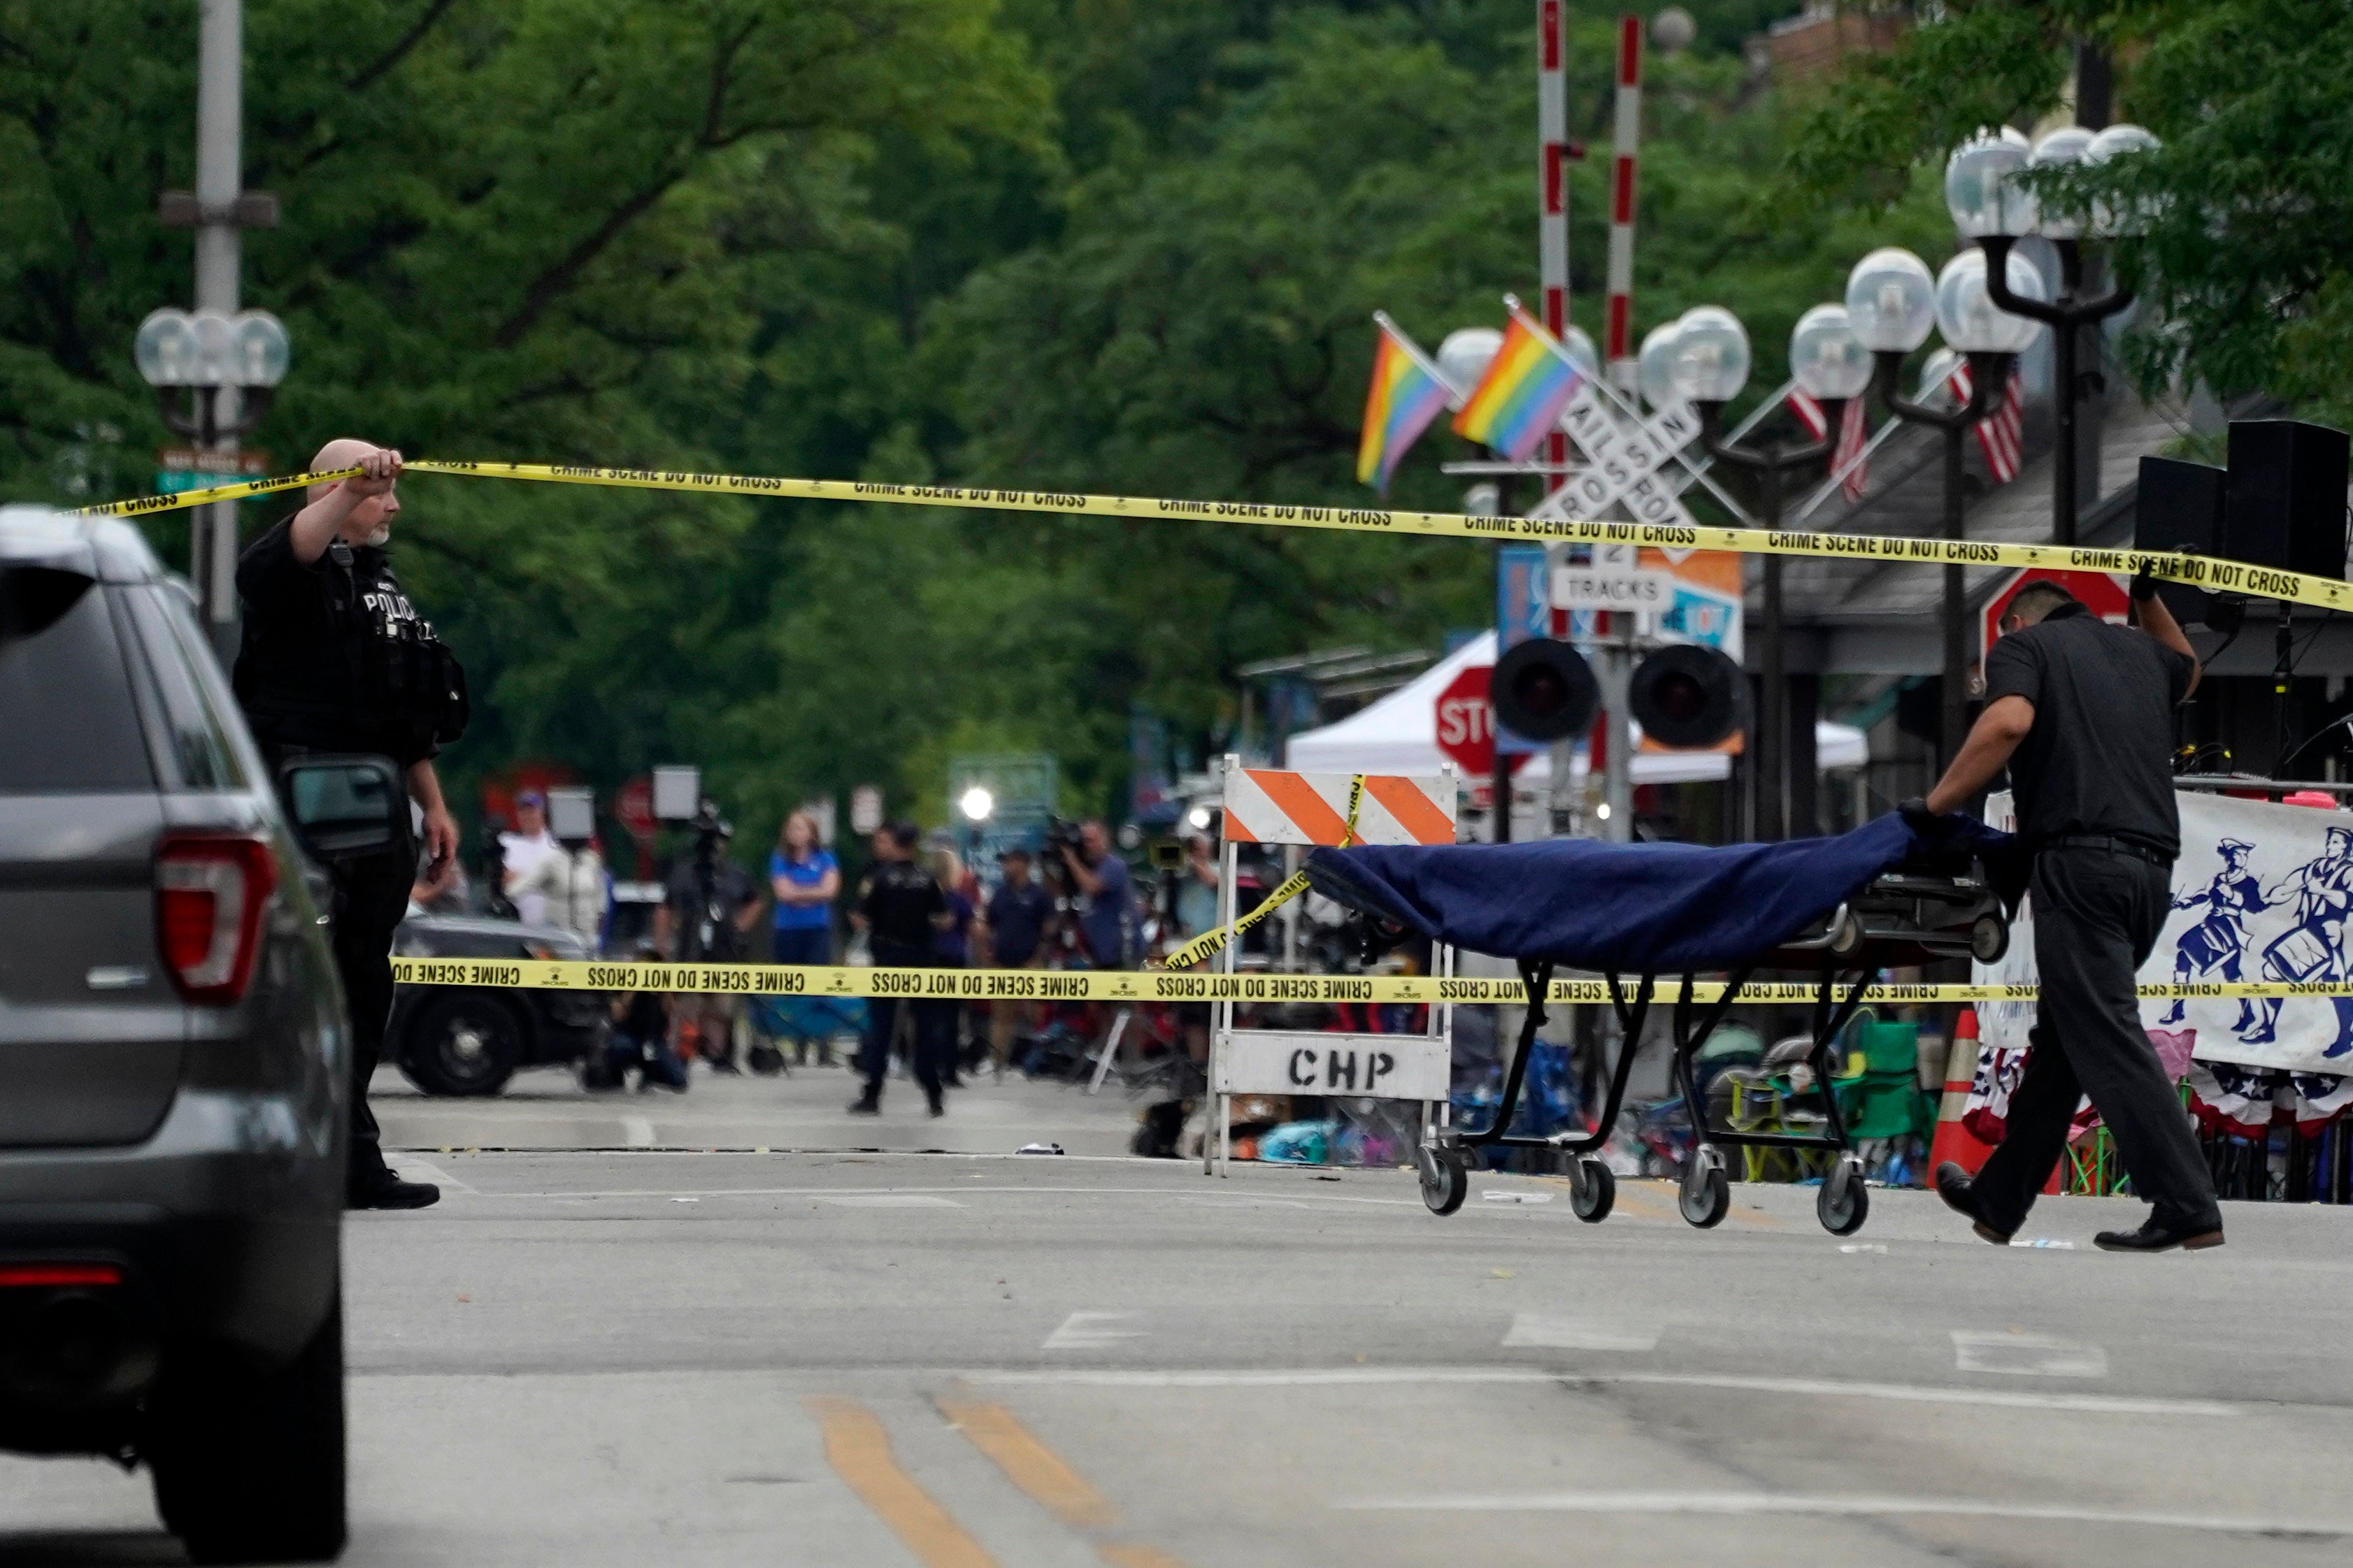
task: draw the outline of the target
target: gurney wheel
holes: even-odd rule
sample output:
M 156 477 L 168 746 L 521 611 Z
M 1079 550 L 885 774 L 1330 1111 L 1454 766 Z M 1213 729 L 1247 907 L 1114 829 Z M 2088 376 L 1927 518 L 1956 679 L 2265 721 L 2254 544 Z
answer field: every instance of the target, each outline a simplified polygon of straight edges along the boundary
M 1989 912 L 1978 917 L 1970 926 L 1970 949 L 1972 956 L 1979 963 L 1989 964 L 1996 963 L 2007 953 L 2010 939 L 2009 926 L 1998 916 Z
M 1869 1204 L 1867 1186 L 1859 1163 L 1852 1155 L 1842 1157 L 1826 1178 L 1817 1196 L 1818 1219 L 1826 1230 L 1833 1236 L 1849 1236 L 1860 1229 L 1867 1218 Z
M 1435 1215 L 1449 1215 L 1460 1209 L 1467 1195 L 1468 1180 L 1466 1169 L 1460 1157 L 1451 1152 L 1425 1148 L 1419 1153 L 1420 1192 L 1426 1205 Z
M 1599 1160 L 1579 1160 L 1572 1169 L 1571 1195 L 1573 1211 L 1579 1219 L 1588 1223 L 1599 1223 L 1608 1217 L 1614 1206 L 1615 1177 L 1610 1169 Z
M 1697 1228 L 1710 1228 L 1719 1224 L 1729 1211 L 1729 1179 L 1714 1150 L 1704 1148 L 1694 1151 L 1691 1166 L 1686 1171 L 1679 1194 L 1679 1208 L 1683 1219 Z

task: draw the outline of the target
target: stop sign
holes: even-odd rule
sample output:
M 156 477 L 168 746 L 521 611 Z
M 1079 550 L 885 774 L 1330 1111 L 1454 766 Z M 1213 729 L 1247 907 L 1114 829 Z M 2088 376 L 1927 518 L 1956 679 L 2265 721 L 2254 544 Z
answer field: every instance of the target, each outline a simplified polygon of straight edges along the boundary
M 1492 666 L 1474 666 L 1462 668 L 1439 694 L 1434 704 L 1436 742 L 1440 751 L 1469 776 L 1491 777 L 1494 763 L 1494 729 L 1489 698 Z M 1509 764 L 1516 769 L 1526 758 L 1512 755 Z
M 641 775 L 626 782 L 617 794 L 614 805 L 615 816 L 633 837 L 642 840 L 651 840 L 659 826 L 653 813 L 651 781 L 647 776 Z
M 2054 583 L 2074 595 L 2091 614 L 2113 624 L 2125 624 L 2130 612 L 2128 589 L 2115 576 L 2096 572 L 2063 571 L 2040 567 L 2022 569 L 2014 574 L 1985 605 L 1980 613 L 1980 659 L 2000 636 L 1999 625 L 2017 594 L 2029 584 L 2040 581 Z

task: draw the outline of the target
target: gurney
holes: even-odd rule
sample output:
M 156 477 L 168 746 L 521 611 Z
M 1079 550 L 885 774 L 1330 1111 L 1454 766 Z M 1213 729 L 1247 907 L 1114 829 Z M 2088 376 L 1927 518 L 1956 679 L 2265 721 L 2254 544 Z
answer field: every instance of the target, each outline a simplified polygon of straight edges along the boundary
M 1472 1151 L 1503 1146 L 1547 1150 L 1567 1160 L 1574 1212 L 1590 1223 L 1606 1218 L 1614 1203 L 1615 1176 L 1594 1154 L 1613 1132 L 1660 977 L 1682 977 L 1672 1019 L 1674 1079 L 1697 1134 L 1679 1197 L 1683 1218 L 1704 1229 L 1728 1212 L 1730 1188 L 1720 1148 L 1743 1145 L 1830 1151 L 1836 1157 L 1818 1197 L 1818 1218 L 1834 1235 L 1852 1234 L 1868 1215 L 1863 1173 L 1831 1094 L 1821 1134 L 1738 1131 L 1710 1125 L 1693 1060 L 1758 970 L 1800 970 L 1815 976 L 1810 1063 L 1820 1083 L 1835 1079 L 1834 1045 L 1882 970 L 1951 958 L 1999 959 L 2025 878 L 2025 858 L 2018 842 L 1968 818 L 1944 817 L 1929 837 L 1893 813 L 1836 837 L 1722 847 L 1560 840 L 1522 845 L 1315 848 L 1305 866 L 1312 888 L 1356 913 L 1359 941 L 1367 956 L 1414 935 L 1515 962 L 1528 1002 L 1518 1044 L 1493 1121 L 1478 1131 L 1452 1126 L 1444 1112 L 1427 1128 L 1419 1158 L 1422 1195 L 1434 1214 L 1452 1214 L 1466 1196 Z M 1625 1039 L 1594 1127 L 1540 1138 L 1507 1135 L 1556 968 L 1602 973 Z M 1707 973 L 1727 977 L 1719 997 L 1702 1005 L 1693 984 Z

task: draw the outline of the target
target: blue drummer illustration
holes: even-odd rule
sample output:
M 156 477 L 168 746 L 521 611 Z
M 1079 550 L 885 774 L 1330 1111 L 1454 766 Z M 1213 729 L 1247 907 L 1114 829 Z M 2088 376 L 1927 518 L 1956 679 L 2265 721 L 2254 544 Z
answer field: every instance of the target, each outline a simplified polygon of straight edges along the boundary
M 2290 873 L 2266 898 L 2265 906 L 2278 905 L 2292 892 L 2296 900 L 2292 926 L 2263 950 L 2263 973 L 2268 979 L 2289 982 L 2343 981 L 2348 975 L 2343 947 L 2344 926 L 2353 909 L 2353 828 L 2329 827 L 2323 854 Z M 2265 998 L 2252 1019 L 2243 1018 L 2237 1031 L 2246 1044 L 2274 1043 L 2284 998 Z M 2321 1054 L 2333 1058 L 2353 1051 L 2353 996 L 2331 996 L 2338 1022 L 2337 1040 Z
M 2224 865 L 2204 890 L 2189 893 L 2174 901 L 2174 910 L 2189 910 L 2204 905 L 2210 912 L 2179 939 L 2174 966 L 2174 981 L 2180 984 L 2218 973 L 2225 982 L 2240 982 L 2248 938 L 2247 917 L 2268 907 L 2259 879 L 2245 864 L 2253 845 L 2228 837 L 2216 845 Z M 2235 1029 L 2242 1034 L 2255 1024 L 2253 1001 L 2242 997 Z M 2185 1020 L 2185 1000 L 2177 998 L 2160 1023 L 2178 1024 Z

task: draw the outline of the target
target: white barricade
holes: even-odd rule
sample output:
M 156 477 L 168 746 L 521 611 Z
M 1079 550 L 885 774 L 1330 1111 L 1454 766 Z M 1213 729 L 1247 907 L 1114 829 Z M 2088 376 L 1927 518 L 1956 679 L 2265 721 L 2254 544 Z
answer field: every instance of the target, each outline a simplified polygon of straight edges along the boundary
M 1230 1154 L 1230 1099 L 1237 1094 L 1312 1095 L 1327 1098 L 1371 1098 L 1421 1101 L 1426 1137 L 1434 1115 L 1441 1126 L 1451 1102 L 1451 1005 L 1430 1005 L 1427 1032 L 1409 1034 L 1237 1029 L 1231 1001 L 1212 1005 L 1210 1081 L 1216 1144 L 1204 1141 L 1204 1168 L 1222 1171 Z M 1451 765 L 1435 776 L 1364 775 L 1360 793 L 1356 775 L 1243 768 L 1235 755 L 1225 758 L 1219 908 L 1219 925 L 1230 925 L 1238 915 L 1239 845 L 1245 843 L 1308 847 L 1452 844 L 1455 840 L 1457 783 Z M 1440 944 L 1432 951 L 1432 973 L 1442 978 L 1454 974 L 1454 949 Z M 1229 942 L 1220 952 L 1224 973 L 1237 971 L 1243 942 Z M 1351 796 L 1356 796 L 1353 829 L 1349 818 Z

